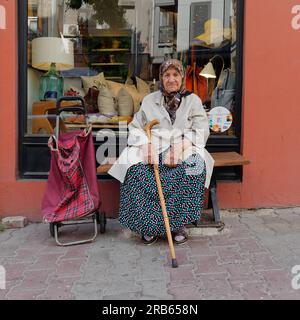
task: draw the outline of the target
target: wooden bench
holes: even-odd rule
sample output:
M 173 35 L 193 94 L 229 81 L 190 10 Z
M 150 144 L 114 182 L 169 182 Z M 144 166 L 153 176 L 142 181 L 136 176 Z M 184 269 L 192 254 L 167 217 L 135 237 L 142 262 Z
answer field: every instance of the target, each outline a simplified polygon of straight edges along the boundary
M 247 165 L 251 162 L 240 154 L 236 152 L 217 152 L 215 153 L 210 153 L 215 161 L 214 168 L 220 167 L 239 166 Z M 221 222 L 220 212 L 219 208 L 217 194 L 217 185 L 216 172 L 214 169 L 213 172 L 210 183 L 209 189 L 209 193 L 208 208 L 212 208 L 214 219 L 217 227 Z
M 217 152 L 215 153 L 210 153 L 213 158 L 215 159 L 214 168 L 222 167 L 235 166 L 241 166 L 246 165 L 251 162 L 240 154 L 236 152 Z M 216 173 L 214 169 L 211 179 L 209 188 L 208 209 L 212 209 L 214 218 L 215 225 L 216 227 L 221 226 L 222 222 L 221 221 L 217 195 L 217 184 Z M 97 169 L 97 173 L 102 174 L 106 174 L 112 166 L 112 164 L 106 164 L 100 165 Z M 196 225 L 197 227 L 197 222 Z

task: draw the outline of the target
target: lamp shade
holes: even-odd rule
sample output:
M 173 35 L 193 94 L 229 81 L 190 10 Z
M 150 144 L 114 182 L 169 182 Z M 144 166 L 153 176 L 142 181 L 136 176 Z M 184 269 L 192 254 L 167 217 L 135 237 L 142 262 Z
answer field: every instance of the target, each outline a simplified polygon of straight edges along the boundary
M 211 62 L 208 62 L 205 66 L 200 73 L 200 75 L 206 78 L 216 78 L 216 76 L 213 66 Z
M 32 66 L 38 69 L 48 71 L 51 65 L 51 63 L 55 63 L 56 70 L 60 71 L 74 68 L 73 42 L 68 39 L 55 37 L 40 37 L 32 40 Z

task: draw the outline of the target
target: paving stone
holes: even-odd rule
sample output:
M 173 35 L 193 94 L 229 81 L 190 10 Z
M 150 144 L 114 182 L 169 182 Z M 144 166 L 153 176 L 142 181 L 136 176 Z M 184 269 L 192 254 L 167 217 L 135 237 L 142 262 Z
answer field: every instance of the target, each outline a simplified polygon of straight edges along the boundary
M 150 299 L 152 300 L 154 298 L 162 300 L 167 300 L 172 299 L 172 295 L 168 294 L 167 283 L 166 281 L 156 280 L 144 280 L 142 281 L 137 281 L 136 284 L 141 287 L 141 296 L 146 296 Z
M 246 282 L 248 281 L 230 281 L 232 287 L 234 292 L 238 292 L 242 295 L 245 300 L 273 300 L 273 298 L 268 289 L 266 282 L 262 280 L 263 281 Z
M 209 238 L 210 244 L 211 247 L 220 246 L 235 246 L 237 242 L 236 239 L 235 239 L 230 236 L 217 236 L 215 237 L 211 237 Z
M 70 300 L 74 298 L 74 296 L 71 291 L 71 289 L 74 283 L 80 279 L 77 277 L 71 277 L 67 278 L 53 278 L 47 282 L 50 284 L 47 288 L 45 292 L 37 297 L 38 300 Z
M 276 223 L 268 223 L 267 225 L 268 229 L 269 229 L 275 232 L 276 236 L 281 235 L 285 235 L 290 233 L 291 232 L 291 228 L 290 228 L 289 224 L 280 222 Z
M 90 245 L 88 244 L 83 244 L 79 246 L 73 246 L 68 248 L 66 253 L 63 255 L 61 259 L 63 260 L 68 259 L 84 258 L 88 256 L 88 252 L 87 251 L 90 247 Z
M 80 276 L 81 274 L 80 268 L 82 264 L 84 264 L 86 260 L 84 259 L 73 259 L 71 260 L 61 260 L 57 265 L 56 269 L 56 273 L 62 276 Z
M 3 264 L 4 268 L 5 266 L 6 274 L 6 281 L 12 281 L 21 280 L 23 279 L 25 270 L 30 266 L 30 263 L 26 262 L 22 263 L 15 263 Z
M 117 280 L 112 279 L 107 287 L 103 288 L 103 294 L 104 296 L 108 295 L 112 295 L 124 293 L 141 292 L 142 290 L 142 286 L 136 283 L 139 283 L 137 282 L 133 282 L 130 280 L 121 280 L 115 281 Z
M 208 255 L 212 255 L 214 254 L 214 250 L 210 247 L 210 244 L 209 239 L 205 238 L 206 239 L 196 239 L 194 238 L 190 240 L 188 244 L 190 248 L 191 256 Z
M 2 224 L 5 228 L 9 229 L 20 228 L 24 228 L 28 223 L 28 221 L 26 217 L 20 216 L 11 216 L 13 217 L 8 217 L 2 218 Z
M 242 239 L 249 238 L 251 236 L 250 232 L 248 228 L 244 226 L 240 226 L 242 227 L 232 227 L 230 231 L 230 237 L 233 239 Z
M 36 260 L 28 266 L 28 270 L 48 269 L 56 269 L 60 260 L 60 259 L 63 255 L 59 253 L 57 254 L 51 253 L 49 254 L 44 254 L 37 256 Z
M 72 288 L 71 292 L 76 300 L 102 300 L 103 298 L 103 289 L 107 286 L 109 285 L 109 281 L 105 280 L 95 280 L 90 282 L 80 280 L 82 281 L 76 281 Z
M 133 263 L 127 263 L 119 262 L 121 263 L 113 264 L 109 269 L 108 276 L 114 279 L 130 280 L 134 281 L 134 280 L 137 276 L 139 273 L 139 269 L 136 264 L 137 263 L 131 262 Z
M 194 284 L 195 285 L 176 287 L 172 287 L 168 289 L 168 294 L 172 296 L 173 296 L 173 300 L 201 300 L 203 296 L 203 295 L 197 286 Z
M 223 246 L 221 247 L 215 247 L 216 253 L 217 253 L 219 257 L 218 262 L 220 264 L 234 264 L 238 263 L 243 264 L 241 263 L 246 263 L 248 260 L 243 257 L 240 253 L 240 249 L 237 245 L 236 247 L 230 246 Z
M 291 208 L 291 211 L 298 215 L 300 215 L 300 207 L 293 207 L 295 208 Z
M 238 243 L 238 245 L 241 249 L 241 251 L 246 252 L 244 251 L 254 253 L 266 252 L 264 248 L 260 245 L 259 244 L 256 239 L 250 238 L 248 239 L 241 239 Z
M 176 247 L 175 250 L 176 259 L 179 266 L 191 265 L 195 264 L 193 262 L 193 258 L 192 260 L 190 251 L 191 253 L 190 247 Z M 168 268 L 169 269 L 172 265 L 172 260 L 169 251 L 166 251 L 165 254 L 164 260 L 168 259 L 167 260 L 167 262 L 165 264 L 166 268 Z
M 260 273 L 264 278 L 267 283 L 271 293 L 273 294 L 283 292 L 289 293 L 289 292 L 293 291 L 291 284 L 291 280 L 286 272 L 282 270 L 267 270 L 265 271 L 260 271 Z
M 219 273 L 223 273 L 227 271 L 225 267 L 223 266 L 218 265 L 217 259 L 218 261 L 218 256 L 216 255 L 211 255 L 209 256 L 199 256 L 194 258 L 196 264 L 195 273 L 196 274 L 204 274 Z
M 254 210 L 255 215 L 259 217 L 261 216 L 276 217 L 278 216 L 275 211 L 275 210 L 271 208 L 269 209 L 262 209 Z
M 44 293 L 44 290 L 42 289 L 25 289 L 21 286 L 16 286 L 18 287 L 13 288 L 6 296 L 7 299 L 12 300 L 36 300 L 38 296 L 39 296 Z
M 6 300 L 8 299 L 7 296 L 10 291 L 20 283 L 21 283 L 21 280 L 15 280 L 9 281 L 7 280 L 5 284 L 5 289 L 0 289 L 0 300 Z
M 197 277 L 197 284 L 200 280 L 200 283 L 202 283 L 204 288 L 203 292 L 204 292 L 206 296 L 222 295 L 226 296 L 230 295 L 234 293 L 227 279 L 227 273 L 221 273 L 217 274 L 213 274 L 201 275 Z
M 87 260 L 88 264 L 91 265 L 105 264 L 110 263 L 110 256 L 111 250 L 109 249 L 103 249 L 103 248 L 96 250 L 92 249 L 89 249 L 87 255 L 88 253 Z
M 169 287 L 173 287 L 183 285 L 188 283 L 196 282 L 196 277 L 194 273 L 194 266 L 192 265 L 186 265 L 184 266 L 180 266 L 177 268 L 172 268 L 169 270 L 170 274 L 170 281 L 168 285 Z
M 231 264 L 225 266 L 229 274 L 228 280 L 231 282 L 250 282 L 261 281 L 264 279 L 263 278 L 260 274 L 256 273 L 252 270 L 251 266 L 247 265 L 235 264 L 229 265 Z
M 164 267 L 163 263 L 158 262 L 154 264 L 147 264 L 142 261 L 140 261 L 137 265 L 138 270 L 136 276 L 136 280 L 139 281 L 148 280 L 165 279 L 169 277 L 168 272 Z
M 24 271 L 23 276 L 24 274 L 23 280 L 19 287 L 21 290 L 26 289 L 30 290 L 31 289 L 41 290 L 45 290 L 45 284 L 48 278 L 54 270 L 30 270 L 28 271 Z
M 254 271 L 273 270 L 280 270 L 282 267 L 277 263 L 275 263 L 271 256 L 267 253 L 252 253 L 249 255 L 247 255 L 248 260 L 249 259 L 251 266 Z
M 0 248 L 0 256 L 1 258 L 6 257 L 14 257 L 16 255 L 16 251 L 18 248 L 18 244 L 12 244 L 8 241 L 9 242 L 1 243 Z

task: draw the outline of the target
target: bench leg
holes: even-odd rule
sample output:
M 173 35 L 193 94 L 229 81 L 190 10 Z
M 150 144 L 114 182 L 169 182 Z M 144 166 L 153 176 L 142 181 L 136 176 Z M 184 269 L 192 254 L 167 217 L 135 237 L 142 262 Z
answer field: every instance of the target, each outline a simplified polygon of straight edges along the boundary
M 218 207 L 217 190 L 217 185 L 215 176 L 214 175 L 212 176 L 209 188 L 209 202 L 208 204 L 209 208 L 212 208 L 215 222 L 217 223 L 221 222 L 219 206 Z

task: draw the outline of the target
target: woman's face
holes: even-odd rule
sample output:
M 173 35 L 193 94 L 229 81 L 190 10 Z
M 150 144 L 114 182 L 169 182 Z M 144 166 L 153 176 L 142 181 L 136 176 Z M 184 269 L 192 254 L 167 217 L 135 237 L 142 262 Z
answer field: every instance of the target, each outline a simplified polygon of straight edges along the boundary
M 181 74 L 173 67 L 171 67 L 167 69 L 162 76 L 163 85 L 165 89 L 168 93 L 175 92 L 179 91 L 181 87 L 182 83 L 182 79 Z

